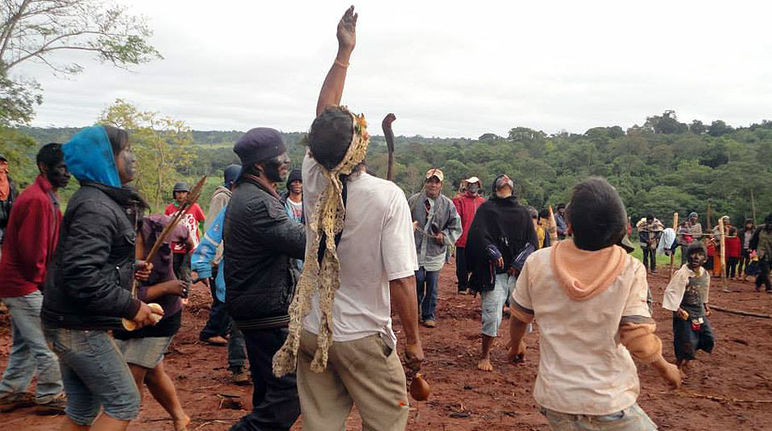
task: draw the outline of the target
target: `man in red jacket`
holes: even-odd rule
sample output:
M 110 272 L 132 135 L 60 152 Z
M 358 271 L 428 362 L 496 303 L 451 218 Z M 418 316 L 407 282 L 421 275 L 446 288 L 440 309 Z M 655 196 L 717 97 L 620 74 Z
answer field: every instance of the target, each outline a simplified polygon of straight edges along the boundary
M 13 204 L 6 231 L 0 263 L 0 295 L 10 311 L 13 341 L 7 366 L 0 382 L 0 411 L 10 411 L 17 408 L 37 405 L 38 414 L 54 414 L 63 412 L 65 405 L 61 375 L 57 357 L 48 348 L 42 330 L 40 316 L 43 297 L 40 289 L 45 280 L 46 268 L 54 253 L 57 244 L 62 216 L 57 195 L 58 188 L 66 187 L 70 177 L 65 164 L 60 144 L 47 144 L 41 148 L 37 155 L 37 163 L 40 173 L 33 184 L 22 192 Z M 37 370 L 36 397 L 26 391 Z
M 481 187 L 480 181 L 476 176 L 462 181 L 462 194 L 454 198 L 453 202 L 460 217 L 462 224 L 462 234 L 456 242 L 456 273 L 458 281 L 458 294 L 468 294 L 469 290 L 467 286 L 469 277 L 469 272 L 466 263 L 466 259 L 465 248 L 469 229 L 471 225 L 477 210 L 485 200 L 479 194 Z

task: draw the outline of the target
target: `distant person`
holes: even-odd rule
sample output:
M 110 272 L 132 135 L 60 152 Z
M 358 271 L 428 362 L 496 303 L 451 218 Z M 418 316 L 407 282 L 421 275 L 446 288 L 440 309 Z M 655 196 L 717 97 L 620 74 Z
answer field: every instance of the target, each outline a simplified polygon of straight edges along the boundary
M 288 216 L 292 220 L 305 225 L 305 219 L 303 207 L 303 189 L 302 172 L 298 169 L 293 169 L 290 173 L 286 182 L 286 191 L 282 193 L 281 198 Z M 296 259 L 294 261 L 299 271 L 303 270 L 303 259 Z
M 182 298 L 187 298 L 189 282 L 176 279 L 173 269 L 172 243 L 186 244 L 188 248 L 193 248 L 193 242 L 190 232 L 184 224 L 177 224 L 160 247 L 151 262 L 152 268 L 149 279 L 137 286 L 137 298 L 145 302 L 159 304 L 163 310 L 163 318 L 153 326 L 148 326 L 132 331 L 117 329 L 112 331 L 116 343 L 129 367 L 142 397 L 144 384 L 148 388 L 152 395 L 171 417 L 175 431 L 185 431 L 190 422 L 190 418 L 185 412 L 178 397 L 173 381 L 165 371 L 164 356 L 174 337 L 181 327 L 183 310 Z M 145 217 L 141 220 L 137 241 L 137 255 L 144 259 L 165 229 L 173 220 L 170 216 L 158 214 Z
M 566 205 L 562 203 L 558 203 L 556 210 L 557 212 L 554 214 L 557 228 L 558 240 L 564 240 L 568 234 L 567 225 L 565 219 Z
M 726 277 L 733 280 L 738 280 L 737 266 L 741 256 L 741 250 L 742 244 L 736 228 L 735 227 L 731 227 L 725 240 L 726 252 Z
M 19 195 L 14 204 L 7 227 L 0 267 L 0 294 L 11 315 L 12 344 L 7 363 L 0 385 L 0 411 L 6 412 L 22 407 L 37 405 L 37 412 L 59 414 L 64 412 L 65 400 L 61 375 L 57 358 L 47 345 L 40 320 L 40 313 L 43 301 L 42 289 L 48 264 L 52 261 L 59 237 L 62 215 L 58 193 L 59 189 L 66 187 L 70 178 L 60 144 L 54 143 L 43 146 L 38 152 L 36 160 L 39 173 L 34 182 Z M 34 397 L 26 391 L 32 379 L 37 374 L 36 393 Z
M 702 350 L 708 353 L 712 352 L 715 342 L 715 337 L 708 319 L 711 313 L 708 303 L 709 298 L 710 276 L 702 266 L 706 258 L 706 250 L 699 241 L 691 244 L 687 250 L 687 264 L 683 265 L 673 276 L 666 288 L 663 299 L 663 308 L 673 312 L 673 327 L 674 347 L 677 364 L 684 376 L 687 372 L 689 361 L 696 359 L 695 355 L 697 350 Z
M 421 192 L 411 196 L 408 200 L 414 227 L 414 237 L 419 269 L 415 272 L 418 306 L 421 314 L 420 319 L 424 326 L 431 328 L 436 327 L 436 308 L 439 286 L 439 274 L 445 262 L 447 248 L 455 243 L 462 233 L 461 220 L 452 201 L 441 193 L 444 179 L 444 173 L 436 167 L 428 170 L 425 176 L 424 188 Z
M 461 219 L 462 232 L 455 245 L 456 249 L 456 270 L 458 294 L 467 294 L 471 293 L 468 287 L 469 274 L 470 272 L 466 264 L 466 254 L 465 249 L 469 230 L 477 210 L 486 200 L 480 196 L 481 183 L 478 177 L 471 177 L 462 181 L 459 194 L 452 200 Z
M 528 323 L 537 320 L 539 330 L 539 368 L 533 395 L 541 411 L 554 430 L 657 430 L 656 426 L 636 402 L 640 391 L 639 381 L 634 358 L 643 363 L 651 363 L 670 385 L 680 386 L 681 378 L 678 369 L 663 358 L 661 351 L 661 340 L 654 334 L 656 326 L 646 302 L 648 287 L 646 271 L 641 262 L 626 254 L 624 249 L 617 245 L 625 235 L 626 211 L 617 191 L 603 178 L 591 178 L 574 186 L 566 212 L 566 221 L 572 232 L 572 238 L 535 252 L 526 261 L 512 296 L 509 361 L 523 361 L 527 350 L 523 339 Z
M 220 301 L 215 293 L 217 287 L 215 278 L 207 282 L 212 298 L 212 304 L 207 322 L 199 335 L 200 340 L 209 344 L 222 346 L 228 343 L 227 337 L 231 329 L 231 320 L 228 316 L 224 302 Z M 236 164 L 232 164 L 223 169 L 224 183 L 216 188 L 211 198 L 205 222 L 205 229 L 202 234 L 209 230 L 220 211 L 227 206 L 231 198 L 233 185 L 238 178 L 242 167 Z M 212 267 L 209 274 L 218 274 L 218 267 L 222 259 L 223 247 L 220 243 L 216 248 L 216 252 L 209 263 Z M 192 275 L 193 280 L 201 275 Z
M 46 278 L 41 316 L 47 341 L 58 357 L 67 399 L 65 430 L 123 430 L 139 415 L 140 395 L 128 365 L 108 331 L 123 328 L 121 318 L 133 321 L 138 328 L 154 324 L 160 313 L 132 295 L 133 278 L 146 280 L 152 267 L 141 261 L 137 262 L 135 254 L 135 228 L 139 215 L 147 206 L 134 190 L 126 186 L 136 178 L 137 168 L 126 131 L 109 126 L 95 126 L 80 130 L 62 149 L 68 169 L 81 185 L 68 202 L 60 230 L 59 242 Z
M 550 218 L 548 209 L 542 209 L 538 214 L 538 218 L 537 222 L 538 226 L 537 233 L 537 237 L 540 242 L 537 247 L 538 249 L 547 247 L 551 246 L 550 229 L 554 229 L 550 225 Z
M 772 284 L 770 281 L 770 265 L 772 262 L 772 212 L 766 216 L 764 225 L 758 227 L 750 243 L 751 250 L 756 250 L 759 261 L 759 273 L 755 281 L 756 291 L 760 291 L 762 284 L 765 286 L 766 293 L 772 293 Z
M 652 215 L 648 214 L 636 224 L 639 236 L 639 241 L 643 256 L 643 263 L 645 268 L 652 274 L 656 273 L 656 251 L 661 237 L 664 230 L 664 225 Z
M 9 175 L 9 170 L 8 161 L 4 155 L 0 153 L 0 246 L 3 244 L 4 233 L 10 217 L 10 214 L 13 203 L 17 195 L 16 185 Z
M 753 237 L 755 230 L 755 225 L 753 219 L 746 219 L 742 230 L 738 234 L 741 242 L 742 248 L 738 271 L 738 277 L 742 277 L 742 281 L 747 281 L 747 273 L 746 275 L 747 268 L 750 263 L 750 251 L 751 253 L 750 243 Z
M 180 222 L 186 226 L 191 233 L 191 237 L 194 241 L 194 245 L 197 246 L 204 228 L 205 216 L 201 208 L 197 203 L 193 203 L 187 210 L 185 215 Z M 190 266 L 190 257 L 186 244 L 173 243 L 174 269 L 175 275 L 178 280 L 191 281 Z M 178 212 L 179 208 L 185 201 L 190 191 L 189 186 L 183 182 L 177 182 L 173 188 L 173 196 L 174 200 L 167 206 L 164 212 L 165 215 L 172 215 Z
M 500 175 L 493 181 L 491 198 L 480 206 L 470 229 L 467 246 L 467 264 L 471 270 L 470 286 L 474 290 L 480 292 L 482 305 L 482 347 L 480 359 L 477 365 L 478 370 L 489 372 L 493 370 L 490 358 L 490 352 L 502 321 L 503 308 L 527 257 L 534 251 L 537 240 L 530 214 L 518 201 L 514 194 L 514 182 L 506 175 Z
M 679 229 L 678 234 L 678 242 L 681 247 L 681 265 L 684 265 L 687 261 L 686 251 L 690 244 L 695 241 L 701 241 L 703 233 L 702 226 L 698 220 L 698 214 L 695 212 L 691 212 L 686 220 Z

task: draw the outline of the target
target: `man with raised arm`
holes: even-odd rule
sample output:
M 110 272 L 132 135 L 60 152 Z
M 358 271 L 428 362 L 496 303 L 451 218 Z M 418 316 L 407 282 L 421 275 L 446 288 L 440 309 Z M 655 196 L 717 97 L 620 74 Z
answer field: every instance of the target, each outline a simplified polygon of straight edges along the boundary
M 406 378 L 396 350 L 396 338 L 391 325 L 391 302 L 396 309 L 406 338 L 407 365 L 417 372 L 424 358 L 419 337 L 414 276 L 416 257 L 410 211 L 405 196 L 395 184 L 365 173 L 364 159 L 369 138 L 363 116 L 356 116 L 340 105 L 349 59 L 355 44 L 356 15 L 352 7 L 346 11 L 337 28 L 338 54 L 324 82 L 318 101 L 315 120 L 309 134 L 309 150 L 304 157 L 303 172 L 307 243 L 304 269 L 290 313 L 290 334 L 285 344 L 274 358 L 274 372 L 280 375 L 297 371 L 298 386 L 304 430 L 341 430 L 354 403 L 357 407 L 365 430 L 404 430 L 408 419 L 409 405 L 406 390 Z

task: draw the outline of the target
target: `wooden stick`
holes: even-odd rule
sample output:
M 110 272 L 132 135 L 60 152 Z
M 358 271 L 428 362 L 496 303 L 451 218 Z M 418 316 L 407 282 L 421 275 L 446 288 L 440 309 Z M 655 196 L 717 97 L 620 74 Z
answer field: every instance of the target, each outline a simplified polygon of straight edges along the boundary
M 695 398 L 699 398 L 706 399 L 719 402 L 738 403 L 749 403 L 768 404 L 772 403 L 772 400 L 748 400 L 731 398 L 713 395 L 703 394 L 698 393 L 685 390 L 681 389 L 674 391 L 660 392 L 657 394 L 664 395 L 675 395 L 681 397 Z
M 392 128 L 392 123 L 396 120 L 396 116 L 392 113 L 388 113 L 382 122 L 382 127 L 387 146 L 388 159 L 387 166 L 387 174 L 386 178 L 389 182 L 393 180 L 394 148 L 394 136 Z
M 752 210 L 754 226 L 756 225 L 756 209 L 754 195 L 752 187 L 750 190 L 750 194 Z
M 549 229 L 548 227 L 550 238 L 550 244 L 553 245 L 557 243 L 558 241 L 557 228 L 556 221 L 553 210 L 551 204 L 548 208 L 549 214 Z
M 676 240 L 678 237 L 678 223 L 679 217 L 678 212 L 674 212 L 673 221 L 673 229 L 676 234 Z M 675 251 L 671 250 L 670 263 L 670 269 L 669 280 L 673 278 L 672 277 L 674 270 L 674 265 Z
M 719 306 L 714 305 L 710 304 L 710 309 L 724 312 L 734 314 L 745 316 L 763 318 L 768 319 L 772 319 L 772 315 L 752 312 L 727 308 Z
M 719 230 L 721 235 L 720 240 L 720 265 L 722 281 L 723 289 L 725 292 L 729 290 L 728 288 L 726 276 L 726 266 L 725 261 L 726 257 L 725 248 L 725 243 L 726 235 L 724 221 L 724 216 L 719 219 Z

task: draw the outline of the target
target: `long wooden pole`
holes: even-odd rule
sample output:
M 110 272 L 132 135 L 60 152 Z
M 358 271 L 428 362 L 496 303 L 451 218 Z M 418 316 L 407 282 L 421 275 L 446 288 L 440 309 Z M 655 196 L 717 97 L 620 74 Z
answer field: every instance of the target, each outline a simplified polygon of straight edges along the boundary
M 750 194 L 752 210 L 754 225 L 755 227 L 757 220 L 756 209 L 754 195 L 752 187 L 750 190 Z
M 726 256 L 725 244 L 726 234 L 724 227 L 724 217 L 720 217 L 718 222 L 720 234 L 720 264 L 722 283 L 724 292 L 731 292 L 728 288 L 726 276 L 725 260 Z
M 551 204 L 548 208 L 549 212 L 549 229 L 548 227 L 550 238 L 550 243 L 553 247 L 558 241 L 556 221 L 553 210 Z
M 674 212 L 673 221 L 673 229 L 676 234 L 676 240 L 678 237 L 678 226 L 679 216 L 678 212 Z M 674 271 L 674 267 L 675 251 L 673 250 L 671 251 L 670 262 L 670 270 L 669 279 L 671 279 Z M 668 247 L 670 246 L 669 244 Z

